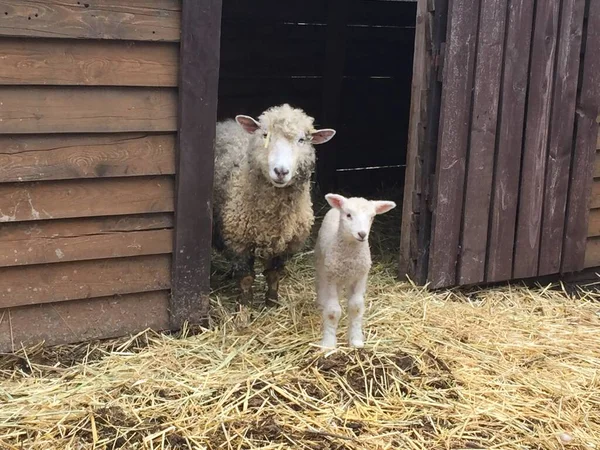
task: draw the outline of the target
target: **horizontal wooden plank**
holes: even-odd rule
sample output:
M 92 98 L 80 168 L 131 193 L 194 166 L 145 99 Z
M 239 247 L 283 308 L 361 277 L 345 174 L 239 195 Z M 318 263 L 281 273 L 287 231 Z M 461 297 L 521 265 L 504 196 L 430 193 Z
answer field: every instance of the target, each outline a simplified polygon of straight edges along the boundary
M 71 262 L 53 264 L 3 268 L 0 272 L 0 308 L 37 304 L 142 292 L 156 291 L 170 288 L 171 276 L 171 255 L 140 256 L 140 257 Z
M 113 88 L 63 87 L 59 88 L 45 87 L 5 87 L 0 87 L 0 134 L 32 133 L 125 132 L 176 131 L 177 91 L 171 88 Z
M 600 237 L 592 237 L 588 239 L 586 245 L 584 268 L 596 267 L 600 267 Z
M 101 41 L 30 39 L 6 38 L 0 40 L 0 85 L 89 85 L 112 86 L 176 86 L 178 71 L 178 45 L 174 43 L 156 43 L 121 41 Z
M 47 345 L 67 344 L 134 334 L 149 328 L 158 331 L 168 329 L 168 313 L 169 291 L 154 292 L 72 301 L 53 304 L 36 305 L 0 310 L 0 352 L 13 352 L 25 346 L 35 345 L 43 342 Z
M 596 208 L 600 208 L 600 179 L 595 179 L 592 185 L 592 189 L 590 201 L 590 209 Z
M 600 209 L 592 209 L 589 214 L 588 225 L 588 237 L 593 237 L 600 236 Z
M 150 135 L 149 134 L 120 134 L 72 135 L 0 135 L 0 182 L 32 181 L 86 178 L 126 177 L 133 176 L 171 174 L 175 174 L 175 134 Z
M 157 41 L 178 41 L 180 33 L 180 0 L 100 0 L 88 1 L 40 0 L 1 0 L 0 35 L 11 36 L 98 39 Z
M 36 183 L 12 183 L 0 184 L 0 222 L 12 222 L 51 219 L 136 214 L 155 212 L 173 212 L 174 190 L 174 179 L 168 176 L 157 177 L 55 181 Z
M 62 238 L 58 237 L 46 238 L 31 237 L 27 240 L 11 241 L 0 241 L 0 267 L 88 260 L 162 254 L 172 253 L 173 234 L 172 229 L 160 230 L 117 232 L 77 236 Z

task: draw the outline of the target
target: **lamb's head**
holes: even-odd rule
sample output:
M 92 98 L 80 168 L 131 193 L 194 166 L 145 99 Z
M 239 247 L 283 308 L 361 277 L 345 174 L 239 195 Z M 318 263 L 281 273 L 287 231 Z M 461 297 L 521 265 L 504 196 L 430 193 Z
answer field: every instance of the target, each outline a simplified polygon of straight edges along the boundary
M 367 242 L 371 226 L 376 215 L 386 213 L 397 206 L 393 201 L 373 200 L 369 200 L 359 197 L 347 198 L 337 194 L 327 194 L 325 197 L 330 206 L 340 211 L 340 221 L 338 231 L 343 237 L 349 241 Z
M 296 181 L 303 182 L 309 179 L 315 163 L 315 150 L 313 146 L 327 142 L 335 135 L 335 130 L 331 129 L 315 130 L 313 126 L 314 119 L 300 109 L 293 108 L 287 104 L 270 108 L 261 114 L 257 120 L 251 117 L 242 115 L 236 116 L 236 120 L 244 130 L 252 135 L 248 158 L 252 170 L 260 170 L 267 180 L 275 186 L 280 188 L 292 185 Z

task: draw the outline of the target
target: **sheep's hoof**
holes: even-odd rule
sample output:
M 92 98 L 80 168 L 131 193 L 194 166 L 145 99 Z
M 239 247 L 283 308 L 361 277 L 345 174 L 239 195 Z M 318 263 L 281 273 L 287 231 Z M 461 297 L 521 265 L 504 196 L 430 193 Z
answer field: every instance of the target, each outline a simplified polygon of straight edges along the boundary
M 270 308 L 275 307 L 279 307 L 281 306 L 278 300 L 278 295 L 276 294 L 267 294 L 265 297 L 265 306 Z

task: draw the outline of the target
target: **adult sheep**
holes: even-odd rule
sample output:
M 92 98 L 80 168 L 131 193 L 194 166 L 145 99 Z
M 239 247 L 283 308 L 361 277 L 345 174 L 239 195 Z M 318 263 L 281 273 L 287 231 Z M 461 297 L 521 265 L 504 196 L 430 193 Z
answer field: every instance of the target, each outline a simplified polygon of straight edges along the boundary
M 232 264 L 239 288 L 238 303 L 250 304 L 253 298 L 254 264 L 256 258 L 262 259 L 267 286 L 265 301 L 267 306 L 277 305 L 280 274 L 288 257 L 302 248 L 310 233 L 314 220 L 310 188 L 311 175 L 315 165 L 315 145 L 327 142 L 336 134 L 334 129 L 315 130 L 313 126 L 314 119 L 301 110 L 284 104 L 269 108 L 260 115 L 258 119 L 243 115 L 217 124 L 215 148 L 214 211 L 214 246 L 225 253 Z

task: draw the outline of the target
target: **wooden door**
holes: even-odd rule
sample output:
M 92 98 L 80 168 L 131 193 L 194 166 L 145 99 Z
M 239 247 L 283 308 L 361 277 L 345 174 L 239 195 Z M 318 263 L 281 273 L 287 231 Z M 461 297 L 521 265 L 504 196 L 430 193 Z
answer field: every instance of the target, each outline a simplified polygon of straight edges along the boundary
M 532 277 L 582 269 L 588 214 L 587 205 L 592 177 L 591 169 L 596 139 L 600 81 L 598 77 L 600 6 L 596 0 L 560 0 L 549 2 L 533 2 L 529 0 L 450 0 L 449 4 L 433 194 L 431 234 L 427 278 L 433 288 Z

